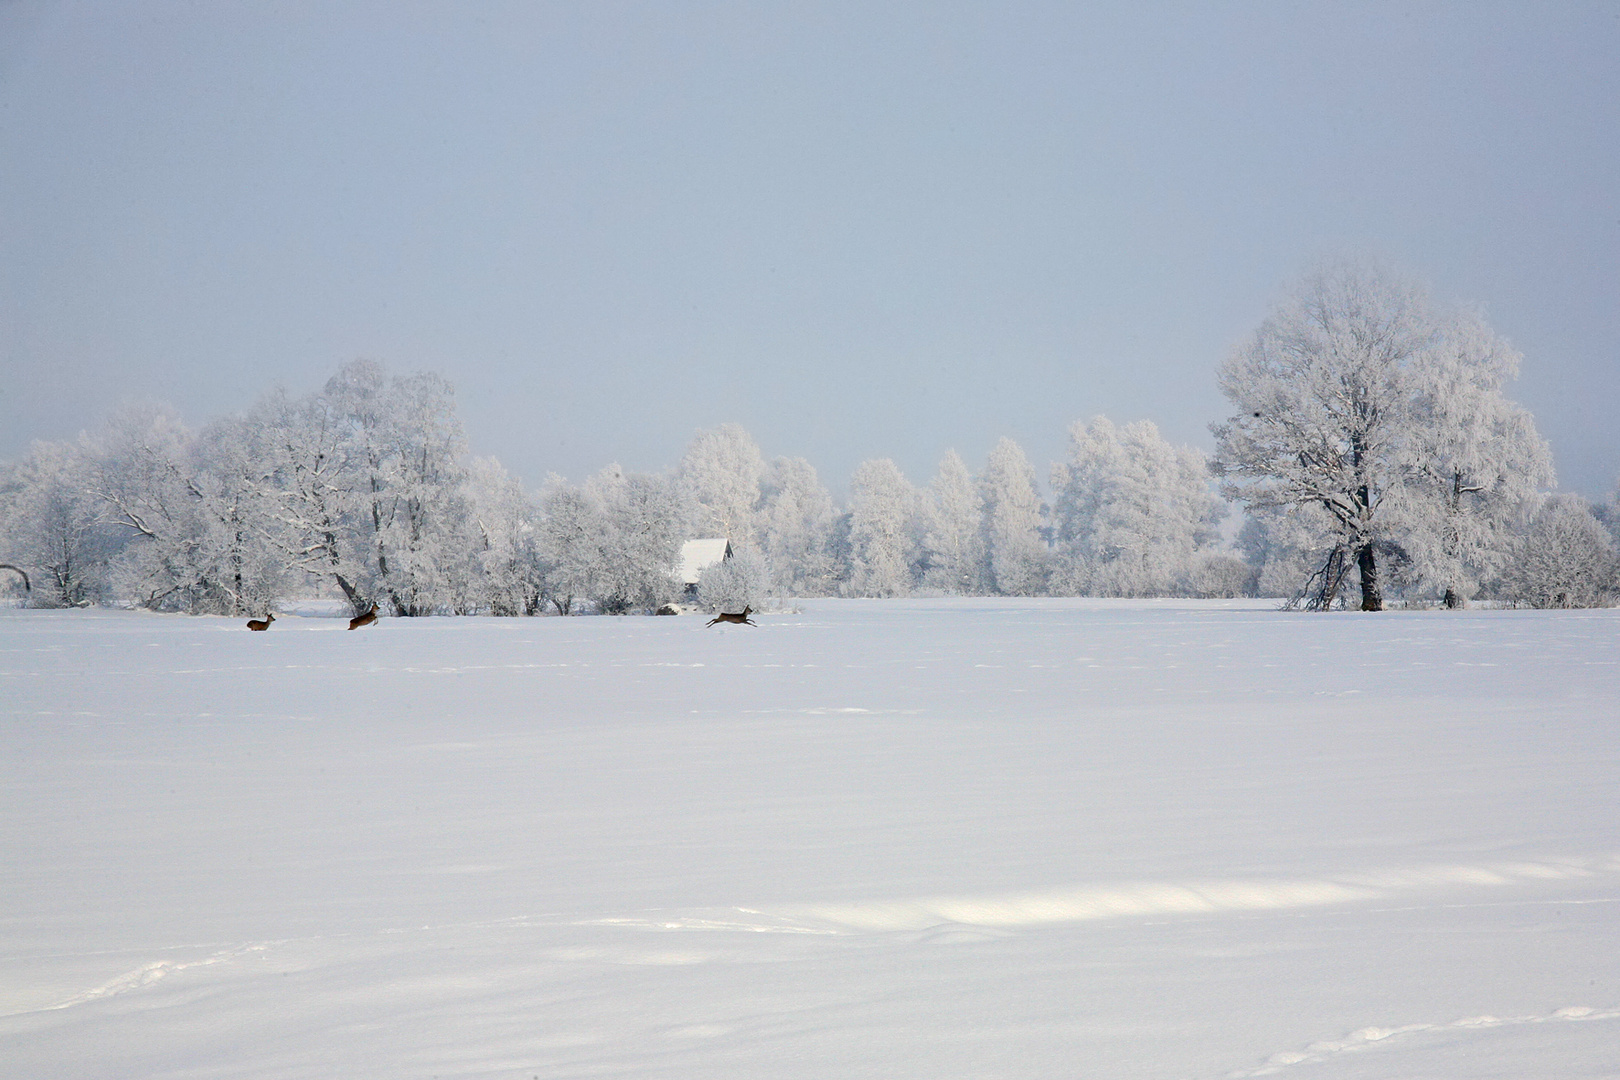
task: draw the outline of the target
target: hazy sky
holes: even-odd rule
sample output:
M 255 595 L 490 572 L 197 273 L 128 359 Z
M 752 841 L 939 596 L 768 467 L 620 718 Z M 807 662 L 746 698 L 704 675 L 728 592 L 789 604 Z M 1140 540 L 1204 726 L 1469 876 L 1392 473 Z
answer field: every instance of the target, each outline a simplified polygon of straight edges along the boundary
M 613 460 L 635 470 L 673 466 L 694 430 L 736 420 L 772 455 L 807 456 L 837 490 L 862 458 L 890 456 L 919 484 L 952 446 L 976 469 L 1000 434 L 1018 439 L 1043 475 L 1076 418 L 1154 419 L 1173 440 L 1211 448 L 1206 424 L 1225 415 L 1213 369 L 1291 281 L 1323 256 L 1371 253 L 1428 279 L 1443 297 L 1476 301 L 1526 356 L 1514 396 L 1534 411 L 1566 488 L 1607 495 L 1620 468 L 1620 4 L 760 3 L 45 3 L 0 2 L 0 457 L 93 426 L 124 398 L 168 400 L 193 424 L 245 408 L 274 381 L 307 392 L 355 356 L 452 379 L 475 452 L 495 454 L 531 484 L 553 470 L 576 480 Z

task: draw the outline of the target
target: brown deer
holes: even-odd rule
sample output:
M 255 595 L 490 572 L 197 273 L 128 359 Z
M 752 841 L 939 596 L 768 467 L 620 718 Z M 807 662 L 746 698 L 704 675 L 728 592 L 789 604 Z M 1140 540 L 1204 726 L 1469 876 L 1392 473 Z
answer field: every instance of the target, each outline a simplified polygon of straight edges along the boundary
M 372 603 L 368 611 L 351 619 L 348 628 L 350 630 L 355 630 L 375 622 L 378 616 L 376 603 Z
M 748 625 L 753 626 L 757 625 L 748 616 L 752 608 L 746 605 L 741 613 L 719 613 L 705 625 L 711 627 L 721 622 Z
M 250 631 L 264 631 L 268 630 L 270 625 L 275 619 L 274 614 L 267 612 L 265 619 L 261 620 L 249 620 L 246 625 Z

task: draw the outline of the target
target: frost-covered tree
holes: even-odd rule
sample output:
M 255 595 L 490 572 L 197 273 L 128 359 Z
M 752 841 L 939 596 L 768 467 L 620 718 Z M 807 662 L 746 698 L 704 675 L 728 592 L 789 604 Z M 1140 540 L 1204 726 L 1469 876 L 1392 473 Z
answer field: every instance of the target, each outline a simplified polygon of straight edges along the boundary
M 109 588 L 122 602 L 155 610 L 219 612 L 231 609 L 210 571 L 207 543 L 208 524 L 201 511 L 202 492 L 192 472 L 192 435 L 170 408 L 143 403 L 117 409 L 88 445 L 90 490 L 105 504 L 106 519 L 124 534 L 125 546 L 109 572 Z
M 1383 607 L 1380 558 L 1394 558 L 1401 577 L 1459 606 L 1483 580 L 1501 568 L 1511 528 L 1539 486 L 1551 480 L 1548 453 L 1528 414 L 1505 397 L 1504 387 L 1517 371 L 1519 357 L 1475 312 L 1443 310 L 1422 287 L 1376 270 L 1346 265 L 1317 274 L 1298 288 L 1220 369 L 1220 387 L 1237 409 L 1227 423 L 1214 425 L 1224 492 L 1254 509 L 1313 506 L 1327 516 L 1334 542 L 1304 589 L 1314 607 L 1330 605 L 1353 564 L 1359 577 L 1364 611 Z
M 35 442 L 22 460 L 0 470 L 0 562 L 22 569 L 30 585 L 29 603 L 42 607 L 77 607 L 103 600 L 107 564 L 115 542 L 103 520 L 104 504 L 90 493 L 89 464 L 80 446 L 71 443 Z
M 275 543 L 288 569 L 319 578 L 332 577 L 358 613 L 369 607 L 370 600 L 354 588 L 365 563 L 357 543 L 352 509 L 359 501 L 354 489 L 360 478 L 359 462 L 345 452 L 350 432 L 339 405 L 321 393 L 294 399 L 278 388 L 262 398 L 249 413 L 249 421 L 262 426 L 267 434 L 262 443 L 267 465 L 275 476 Z
M 1056 564 L 1053 590 L 1065 594 L 1109 596 L 1157 596 L 1181 592 L 1216 537 L 1216 527 L 1225 509 L 1209 490 L 1208 468 L 1202 455 L 1191 447 L 1176 447 L 1163 438 L 1154 423 L 1144 420 L 1118 427 L 1101 415 L 1088 424 L 1071 424 L 1069 461 L 1053 469 Z M 1200 592 L 1229 586 L 1230 583 L 1189 586 Z
M 538 554 L 545 574 L 545 592 L 559 615 L 571 615 L 574 599 L 591 596 L 604 556 L 603 538 L 607 528 L 604 510 L 586 491 L 565 482 L 553 473 L 549 478 L 541 499 L 541 515 L 537 531 Z
M 856 596 L 887 597 L 907 595 L 911 591 L 915 541 L 912 527 L 916 512 L 917 492 L 890 458 L 863 461 L 852 476 L 849 521 L 849 591 Z
M 785 595 L 810 596 L 830 595 L 836 591 L 839 565 L 834 549 L 834 532 L 838 514 L 832 499 L 811 464 L 802 458 L 777 458 L 763 487 L 764 507 L 760 517 L 764 553 L 773 573 L 775 587 Z
M 1528 412 L 1504 396 L 1505 384 L 1516 376 L 1521 357 L 1474 312 L 1460 312 L 1444 327 L 1421 364 L 1413 366 L 1412 434 L 1407 442 L 1407 482 L 1400 491 L 1402 546 L 1413 562 L 1412 571 L 1420 583 L 1442 596 L 1447 607 L 1462 607 L 1483 582 L 1499 574 L 1511 546 L 1514 529 L 1538 499 L 1538 491 L 1553 481 L 1550 452 Z
M 519 482 L 495 458 L 474 458 L 467 466 L 466 497 L 476 531 L 475 559 L 478 573 L 474 581 L 475 597 L 467 597 L 466 606 L 499 616 L 538 615 L 545 592 L 545 567 L 542 561 L 535 522 L 536 513 Z
M 952 594 L 973 595 L 988 591 L 987 573 L 989 569 L 983 533 L 984 501 L 960 454 L 950 449 L 942 459 L 925 495 L 923 545 L 924 585 Z
M 679 482 L 666 476 L 650 474 L 627 474 L 614 464 L 587 480 L 586 491 L 600 508 L 602 525 L 599 559 L 589 593 L 599 612 L 618 615 L 636 610 L 649 612 L 675 599 L 681 587 L 677 579 L 681 547 L 688 527 L 689 511 Z
M 1036 488 L 1036 475 L 1022 449 L 1011 438 L 1002 437 L 991 451 L 978 485 L 982 502 L 981 533 L 988 571 L 987 582 L 1000 595 L 1037 595 L 1044 592 L 1050 554 L 1043 533 L 1043 505 Z
M 44 580 L 61 571 L 55 602 L 79 603 L 95 595 L 158 610 L 229 614 L 263 613 L 288 589 L 312 575 L 334 579 L 359 612 L 378 599 L 396 614 L 536 609 L 540 573 L 522 489 L 491 460 L 469 476 L 451 387 L 432 373 L 395 378 L 374 362 L 358 361 L 343 368 L 320 393 L 296 399 L 276 389 L 244 415 L 220 419 L 193 434 L 166 406 L 138 405 L 122 408 L 72 453 L 73 477 L 59 467 L 69 458 L 42 454 L 11 469 L 0 504 L 0 545 L 16 546 L 23 521 L 34 533 L 55 515 L 58 554 L 66 541 L 73 564 L 46 561 Z M 62 531 L 74 515 L 84 520 L 72 529 L 95 540 L 97 574 L 87 578 L 86 548 Z
M 279 514 L 278 483 L 268 429 L 243 417 L 218 420 L 197 433 L 189 432 L 168 408 L 140 404 L 118 410 L 87 445 L 89 487 L 102 502 L 104 519 L 124 533 L 125 542 L 107 577 L 112 594 L 123 602 L 156 610 L 236 615 L 265 612 L 274 606 L 285 591 L 287 564 L 277 541 L 283 527 Z
M 200 581 L 211 583 L 206 609 L 223 614 L 261 614 L 272 609 L 286 592 L 288 568 L 276 542 L 279 532 L 278 478 L 267 445 L 273 434 L 250 418 L 229 418 L 213 422 L 200 431 L 189 447 L 189 483 L 196 498 L 194 519 L 198 527 L 191 559 Z M 197 613 L 205 608 L 194 600 L 189 610 Z
M 427 615 L 444 608 L 473 548 L 462 490 L 464 440 L 450 385 L 432 372 L 390 378 L 379 364 L 364 360 L 350 363 L 327 383 L 326 396 L 345 423 L 341 450 L 346 459 L 344 518 L 353 539 L 351 559 L 359 576 L 352 599 L 361 603 L 368 596 L 386 603 L 395 615 Z
M 1620 545 L 1620 484 L 1611 495 L 1607 502 L 1595 505 L 1591 508 L 1595 517 L 1607 528 L 1617 545 Z
M 1620 597 L 1620 557 L 1612 537 L 1578 495 L 1550 496 L 1516 542 L 1499 587 L 1504 599 L 1538 608 L 1585 608 L 1611 605 Z
M 752 437 L 740 425 L 729 423 L 715 429 L 699 431 L 688 446 L 677 471 L 681 488 L 693 505 L 694 528 L 702 536 L 726 537 L 739 547 L 758 544 L 758 519 L 762 493 L 761 486 L 767 472 L 764 460 Z
M 674 598 L 681 588 L 675 576 L 688 517 L 678 482 L 664 476 L 626 473 L 612 464 L 575 489 L 554 476 L 542 498 L 542 515 L 538 526 L 537 551 L 545 570 L 547 593 L 560 614 L 570 613 L 574 599 L 589 598 L 600 613 L 623 614 L 635 610 L 651 611 Z
M 1216 471 L 1225 478 L 1223 493 L 1252 507 L 1317 506 L 1332 520 L 1336 543 L 1315 595 L 1316 607 L 1332 603 L 1351 562 L 1358 570 L 1362 610 L 1382 610 L 1383 594 L 1378 572 L 1379 544 L 1391 542 L 1395 524 L 1390 513 L 1407 478 L 1415 411 L 1413 367 L 1427 362 L 1442 327 L 1423 288 L 1384 273 L 1346 265 L 1307 278 L 1218 370 L 1219 386 L 1235 409 L 1228 421 L 1211 426 L 1217 442 Z

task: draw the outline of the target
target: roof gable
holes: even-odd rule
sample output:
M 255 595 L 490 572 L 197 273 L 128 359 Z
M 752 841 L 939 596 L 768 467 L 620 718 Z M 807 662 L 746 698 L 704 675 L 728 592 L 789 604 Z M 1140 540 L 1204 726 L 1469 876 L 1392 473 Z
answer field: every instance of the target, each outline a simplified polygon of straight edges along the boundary
M 683 584 L 696 584 L 702 570 L 723 561 L 733 555 L 728 537 L 689 539 L 682 545 L 680 559 L 680 579 Z

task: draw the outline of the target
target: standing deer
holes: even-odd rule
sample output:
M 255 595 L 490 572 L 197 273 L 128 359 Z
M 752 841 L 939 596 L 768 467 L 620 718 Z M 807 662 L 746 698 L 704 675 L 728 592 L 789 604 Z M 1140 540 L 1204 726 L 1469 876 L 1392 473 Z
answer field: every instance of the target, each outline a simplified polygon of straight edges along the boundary
M 705 625 L 711 627 L 721 622 L 748 625 L 753 626 L 757 625 L 748 616 L 752 608 L 746 605 L 741 613 L 719 613 Z
M 265 619 L 261 620 L 249 620 L 246 625 L 250 631 L 264 631 L 268 630 L 270 625 L 275 619 L 274 614 L 267 612 Z
M 377 620 L 377 606 L 373 602 L 368 611 L 351 619 L 348 628 L 350 630 L 354 630 L 370 624 Z

